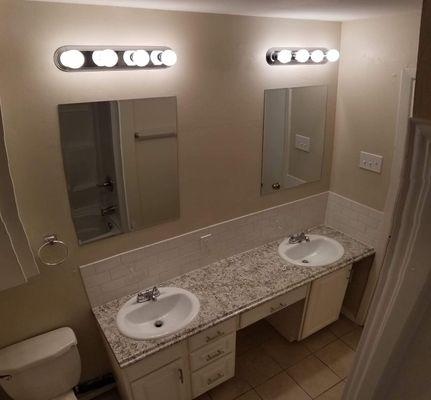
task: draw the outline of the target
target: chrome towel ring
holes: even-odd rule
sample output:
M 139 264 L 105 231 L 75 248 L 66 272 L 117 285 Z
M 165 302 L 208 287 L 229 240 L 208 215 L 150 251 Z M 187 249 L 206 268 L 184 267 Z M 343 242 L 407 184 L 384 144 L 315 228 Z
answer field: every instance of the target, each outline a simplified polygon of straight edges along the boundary
M 46 235 L 43 239 L 44 243 L 42 244 L 38 250 L 38 256 L 42 263 L 48 266 L 56 266 L 61 264 L 68 258 L 69 252 L 68 246 L 63 241 L 59 240 L 58 239 L 56 234 L 48 234 L 50 235 Z M 43 256 L 44 249 L 45 249 L 51 246 L 55 246 L 58 245 L 64 248 L 65 252 L 65 253 L 64 257 L 56 261 L 47 261 Z

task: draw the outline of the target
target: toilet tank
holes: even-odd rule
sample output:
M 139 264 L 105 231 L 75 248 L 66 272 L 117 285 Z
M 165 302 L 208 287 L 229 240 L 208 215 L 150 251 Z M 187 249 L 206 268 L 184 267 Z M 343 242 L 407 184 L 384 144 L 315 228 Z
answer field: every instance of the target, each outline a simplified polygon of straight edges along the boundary
M 80 356 L 77 347 L 77 341 L 74 332 L 69 327 L 63 327 L 29 339 L 7 347 L 0 350 L 0 384 L 10 397 L 15 400 L 50 400 L 70 390 L 79 383 L 81 368 Z

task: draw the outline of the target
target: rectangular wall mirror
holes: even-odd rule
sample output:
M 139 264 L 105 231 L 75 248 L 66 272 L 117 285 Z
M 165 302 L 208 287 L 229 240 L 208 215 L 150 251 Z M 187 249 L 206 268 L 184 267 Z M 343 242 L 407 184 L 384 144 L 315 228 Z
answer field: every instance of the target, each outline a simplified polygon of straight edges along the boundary
M 179 217 L 179 196 L 177 126 L 177 103 L 175 97 L 156 98 L 69 104 L 59 105 L 59 115 L 62 152 L 72 217 L 80 244 L 156 225 Z
M 318 181 L 321 177 L 324 148 L 327 98 L 327 86 L 310 86 L 302 87 L 266 90 L 264 97 L 264 123 L 263 156 L 261 194 L 268 194 L 283 189 L 287 189 L 311 182 Z

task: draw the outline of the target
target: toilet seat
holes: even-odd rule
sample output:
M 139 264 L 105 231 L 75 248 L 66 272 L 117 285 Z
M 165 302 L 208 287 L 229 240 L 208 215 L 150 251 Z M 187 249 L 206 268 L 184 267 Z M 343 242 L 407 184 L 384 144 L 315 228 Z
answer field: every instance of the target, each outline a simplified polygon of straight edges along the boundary
M 77 400 L 77 399 L 73 391 L 70 391 L 68 392 L 56 397 L 53 399 L 51 400 Z

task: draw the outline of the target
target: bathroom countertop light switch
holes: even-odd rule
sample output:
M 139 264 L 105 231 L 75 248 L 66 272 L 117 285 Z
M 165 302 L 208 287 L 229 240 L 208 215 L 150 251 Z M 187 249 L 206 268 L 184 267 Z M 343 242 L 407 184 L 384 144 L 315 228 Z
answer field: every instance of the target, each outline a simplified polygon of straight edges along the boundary
M 383 156 L 362 151 L 361 150 L 360 155 L 359 167 L 368 170 L 373 171 L 371 172 L 381 173 L 381 171 L 383 160 Z

